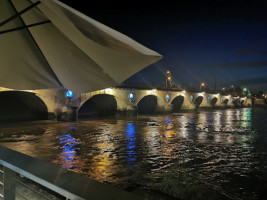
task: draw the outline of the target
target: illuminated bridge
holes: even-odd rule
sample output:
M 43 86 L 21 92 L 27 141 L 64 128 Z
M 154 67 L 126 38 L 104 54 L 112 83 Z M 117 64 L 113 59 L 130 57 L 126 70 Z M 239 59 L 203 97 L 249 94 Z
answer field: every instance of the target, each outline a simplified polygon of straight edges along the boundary
M 191 110 L 201 108 L 219 108 L 243 106 L 251 106 L 252 102 L 250 98 L 244 97 L 242 98 L 229 95 L 214 94 L 202 92 L 176 91 L 149 89 L 119 88 L 109 88 L 89 93 L 79 94 L 74 94 L 68 97 L 66 95 L 66 90 L 51 89 L 49 90 L 32 90 L 22 91 L 12 90 L 4 88 L 0 88 L 0 110 L 1 114 L 0 121 L 21 120 L 32 120 L 55 119 L 66 121 L 72 120 L 76 120 L 78 115 L 81 118 L 90 116 L 105 115 L 131 115 L 144 114 L 177 112 L 181 110 Z

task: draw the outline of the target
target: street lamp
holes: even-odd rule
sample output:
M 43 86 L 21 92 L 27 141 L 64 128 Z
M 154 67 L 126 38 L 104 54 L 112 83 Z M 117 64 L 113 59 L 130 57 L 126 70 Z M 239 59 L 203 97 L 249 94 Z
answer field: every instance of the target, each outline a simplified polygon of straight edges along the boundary
M 238 95 L 236 93 L 235 86 L 233 85 L 229 86 L 232 88 L 232 95 Z
M 172 76 L 170 71 L 168 70 L 167 69 L 166 76 L 166 90 L 168 87 L 168 82 L 171 88 L 172 85 Z
M 246 88 L 244 88 L 243 91 L 243 95 L 247 95 L 251 92 Z
M 200 85 L 200 90 L 205 87 L 205 83 L 203 81 Z

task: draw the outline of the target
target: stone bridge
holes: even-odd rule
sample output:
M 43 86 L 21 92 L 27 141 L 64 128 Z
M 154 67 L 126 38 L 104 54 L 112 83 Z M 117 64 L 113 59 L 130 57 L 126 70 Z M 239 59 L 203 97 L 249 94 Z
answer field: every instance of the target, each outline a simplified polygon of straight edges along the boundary
M 76 120 L 78 115 L 80 118 L 85 117 L 99 115 L 132 115 L 152 113 L 162 113 L 177 112 L 181 110 L 191 110 L 201 108 L 219 108 L 245 106 L 251 106 L 252 102 L 250 98 L 242 97 L 244 98 L 235 97 L 228 95 L 214 94 L 202 92 L 197 93 L 186 91 L 173 91 L 150 89 L 113 88 L 109 88 L 89 93 L 81 94 L 74 94 L 72 98 L 65 97 L 66 90 L 51 89 L 49 90 L 28 90 L 22 91 L 0 88 L 0 113 L 1 111 L 0 121 L 21 120 L 31 120 L 56 119 L 65 121 Z

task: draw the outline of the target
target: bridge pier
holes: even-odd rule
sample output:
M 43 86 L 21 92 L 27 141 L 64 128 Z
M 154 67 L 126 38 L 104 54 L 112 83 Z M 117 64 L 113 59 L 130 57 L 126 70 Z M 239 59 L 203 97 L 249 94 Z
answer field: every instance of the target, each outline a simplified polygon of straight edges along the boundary
M 117 108 L 116 116 L 137 116 L 138 114 L 138 110 L 137 106 L 126 106 L 126 107 L 118 109 Z
M 78 119 L 78 107 L 70 107 L 64 106 L 63 108 L 62 106 L 62 111 L 58 120 L 61 121 L 77 121 Z
M 161 108 L 162 112 L 160 113 L 171 113 L 173 110 L 173 105 L 172 104 L 169 104 L 161 106 Z
M 76 94 L 70 99 L 65 96 L 66 90 L 64 89 L 50 89 L 48 90 L 36 90 L 34 91 L 36 96 L 37 96 L 44 101 L 43 102 L 47 105 L 48 111 L 48 118 L 49 120 L 68 121 L 77 121 L 78 119 L 78 106 L 80 103 L 80 95 Z

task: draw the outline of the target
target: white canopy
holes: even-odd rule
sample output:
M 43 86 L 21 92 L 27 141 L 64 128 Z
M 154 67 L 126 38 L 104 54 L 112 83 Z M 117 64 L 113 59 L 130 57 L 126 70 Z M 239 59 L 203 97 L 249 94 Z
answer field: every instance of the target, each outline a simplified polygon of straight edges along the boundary
M 55 0 L 35 0 L 0 0 L 0 86 L 16 89 L 35 89 L 56 88 L 61 87 L 72 90 L 76 92 L 89 92 L 117 85 L 147 66 L 159 60 L 162 56 L 138 43 L 126 36 L 90 18 L 60 2 Z M 23 13 L 1 26 L 1 22 L 17 14 L 19 11 Z M 32 8 L 25 11 L 28 7 Z

